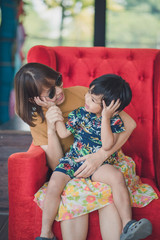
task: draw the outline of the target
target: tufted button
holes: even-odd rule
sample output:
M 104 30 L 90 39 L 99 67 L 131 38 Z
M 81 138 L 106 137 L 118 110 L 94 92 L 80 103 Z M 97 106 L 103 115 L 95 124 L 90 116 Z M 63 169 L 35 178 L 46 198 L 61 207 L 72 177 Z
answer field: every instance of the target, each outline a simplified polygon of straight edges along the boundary
M 67 70 L 69 71 L 65 73 L 67 74 L 66 75 L 69 79 L 72 75 L 72 69 L 71 68 Z
M 101 58 L 106 59 L 110 58 L 109 57 L 108 54 L 106 54 Z
M 144 81 L 145 78 L 144 75 L 140 75 L 139 78 L 140 81 Z
M 142 123 L 142 116 L 138 116 L 138 118 L 137 118 L 139 123 Z
M 117 75 L 120 76 L 121 76 L 121 71 L 117 71 Z
M 83 58 L 84 57 L 84 53 L 83 52 L 79 52 L 77 56 L 79 58 Z
M 135 57 L 131 54 L 126 58 L 130 61 L 132 61 L 134 58 Z
M 95 74 L 96 76 L 95 71 L 93 71 L 88 73 L 89 77 L 95 78 Z

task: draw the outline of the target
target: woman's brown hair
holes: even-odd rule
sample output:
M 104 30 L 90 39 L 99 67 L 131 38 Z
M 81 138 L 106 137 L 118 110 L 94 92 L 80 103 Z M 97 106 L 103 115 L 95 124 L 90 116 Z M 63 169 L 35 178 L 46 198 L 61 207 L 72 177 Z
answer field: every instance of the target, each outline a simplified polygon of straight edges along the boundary
M 36 114 L 39 114 L 42 119 L 42 123 L 43 122 L 45 118 L 43 112 L 42 107 L 39 106 L 35 104 L 34 99 L 35 96 L 40 96 L 44 87 L 50 88 L 54 86 L 56 80 L 59 76 L 59 72 L 57 72 L 51 68 L 43 64 L 37 63 L 28 63 L 23 66 L 20 69 L 16 74 L 14 79 L 15 95 L 15 110 L 18 116 L 25 122 L 29 125 L 33 127 L 35 126 L 34 121 Z

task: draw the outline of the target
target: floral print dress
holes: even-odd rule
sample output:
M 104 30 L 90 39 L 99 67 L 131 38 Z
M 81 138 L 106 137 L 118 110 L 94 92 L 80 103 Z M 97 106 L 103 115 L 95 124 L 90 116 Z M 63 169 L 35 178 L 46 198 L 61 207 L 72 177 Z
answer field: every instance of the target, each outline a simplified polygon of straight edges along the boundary
M 89 178 L 85 179 L 81 178 L 82 179 L 73 178 L 66 186 L 61 196 L 61 200 L 56 218 L 57 221 L 60 221 L 70 219 L 83 215 L 101 208 L 113 202 L 112 193 L 110 186 L 106 184 L 97 182 L 92 182 Z M 96 152 L 102 146 L 100 134 L 101 126 L 101 117 L 97 118 L 95 114 L 86 112 L 84 107 L 77 109 L 70 113 L 68 119 L 66 126 L 74 135 L 75 140 L 69 152 L 60 161 L 59 168 L 72 175 L 76 168 L 74 169 L 76 165 L 74 160 L 87 154 Z M 135 163 L 132 158 L 125 156 L 121 150 L 116 152 L 108 159 L 104 163 L 112 164 L 124 174 L 126 184 L 130 193 L 131 207 L 143 207 L 149 204 L 153 199 L 157 199 L 158 197 L 152 187 L 147 184 L 142 184 L 140 177 L 136 176 Z M 123 122 L 118 114 L 111 119 L 111 128 L 113 133 L 118 133 L 125 131 Z M 35 195 L 34 201 L 36 202 L 41 209 L 43 209 L 44 200 L 48 183 L 46 182 Z

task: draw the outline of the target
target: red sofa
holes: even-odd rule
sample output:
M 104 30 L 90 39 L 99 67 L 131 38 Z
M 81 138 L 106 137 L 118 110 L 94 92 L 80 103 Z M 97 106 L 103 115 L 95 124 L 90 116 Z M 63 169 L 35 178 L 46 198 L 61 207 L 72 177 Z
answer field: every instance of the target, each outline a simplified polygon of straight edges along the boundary
M 52 67 L 62 73 L 64 82 L 64 87 L 79 85 L 88 86 L 93 79 L 103 74 L 110 73 L 119 74 L 129 82 L 133 92 L 133 98 L 131 103 L 126 110 L 137 122 L 137 127 L 123 148 L 123 151 L 134 159 L 137 165 L 137 172 L 141 177 L 143 182 L 151 185 L 160 197 L 160 110 L 160 50 L 152 49 L 128 49 L 97 47 L 56 47 L 36 46 L 31 48 L 28 54 L 28 62 L 39 62 Z M 28 151 L 24 153 L 16 153 L 11 155 L 8 160 L 9 194 L 9 240 L 32 240 L 40 234 L 42 213 L 40 209 L 33 200 L 35 192 L 43 185 L 46 180 L 48 169 L 44 152 L 40 147 L 36 147 L 32 144 Z M 138 220 L 143 217 L 147 218 L 153 223 L 153 234 L 145 239 L 150 240 L 160 240 L 160 199 L 152 201 L 148 206 L 141 208 L 133 208 L 133 217 Z M 98 212 L 96 211 L 90 214 L 89 228 L 87 240 L 93 239 L 100 240 L 101 238 L 98 220 Z M 62 239 L 60 229 L 60 223 L 54 222 L 54 231 L 58 239 Z

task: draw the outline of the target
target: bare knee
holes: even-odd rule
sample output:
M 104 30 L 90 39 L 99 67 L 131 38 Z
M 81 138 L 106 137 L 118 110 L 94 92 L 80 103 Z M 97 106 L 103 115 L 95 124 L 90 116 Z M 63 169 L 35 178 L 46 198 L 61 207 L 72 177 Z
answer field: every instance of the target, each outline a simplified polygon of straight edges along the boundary
M 58 179 L 53 176 L 52 176 L 49 181 L 47 188 L 47 194 L 51 194 L 55 196 L 59 196 L 61 193 L 61 191 L 59 187 L 58 180 Z
M 123 173 L 121 172 L 117 169 L 116 170 L 113 175 L 113 179 L 112 177 L 113 181 L 112 185 L 116 185 L 115 184 L 117 185 L 122 184 L 120 185 L 125 185 L 125 182 Z

